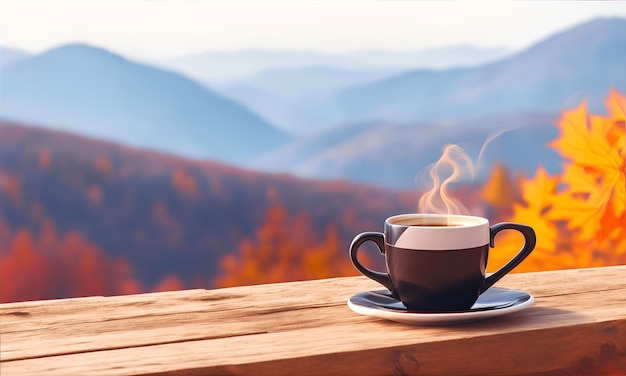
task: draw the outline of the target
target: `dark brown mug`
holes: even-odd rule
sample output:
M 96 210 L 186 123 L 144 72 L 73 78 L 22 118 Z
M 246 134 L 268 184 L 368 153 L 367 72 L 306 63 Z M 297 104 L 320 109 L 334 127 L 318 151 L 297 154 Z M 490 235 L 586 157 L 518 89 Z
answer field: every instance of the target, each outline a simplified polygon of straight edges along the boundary
M 409 310 L 423 312 L 448 312 L 469 310 L 481 294 L 518 265 L 532 252 L 536 243 L 535 231 L 530 227 L 525 225 L 505 222 L 490 227 L 488 220 L 481 217 L 454 215 L 424 214 L 406 214 L 390 217 L 385 221 L 384 233 L 372 232 L 361 233 L 355 237 L 350 247 L 350 254 L 353 264 L 361 273 L 385 286 L 395 298 L 400 300 Z M 494 238 L 500 231 L 508 229 L 519 231 L 524 237 L 525 243 L 516 256 L 496 272 L 485 278 L 489 249 L 494 246 Z M 362 265 L 357 256 L 360 246 L 367 241 L 373 241 L 385 258 L 388 273 L 377 272 Z

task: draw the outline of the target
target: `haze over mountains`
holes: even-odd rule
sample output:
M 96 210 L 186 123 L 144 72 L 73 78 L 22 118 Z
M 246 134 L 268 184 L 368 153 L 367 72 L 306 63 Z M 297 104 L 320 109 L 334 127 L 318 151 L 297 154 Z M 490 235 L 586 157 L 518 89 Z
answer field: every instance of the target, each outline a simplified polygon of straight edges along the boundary
M 439 71 L 422 70 L 409 72 L 379 82 L 343 90 L 328 100 L 337 109 L 328 123 L 378 118 L 393 121 L 412 121 L 494 114 L 528 110 L 551 111 L 576 104 L 583 98 L 588 98 L 593 110 L 597 109 L 612 86 L 624 92 L 626 87 L 626 19 L 601 19 L 584 24 L 551 37 L 523 51 L 505 59 L 473 68 L 462 68 Z
M 479 48 L 468 45 L 458 45 L 410 51 L 386 51 L 370 50 L 341 53 L 330 53 L 311 51 L 267 50 L 213 51 L 150 62 L 150 63 L 180 72 L 208 84 L 220 84 L 246 76 L 252 76 L 268 70 L 282 69 L 291 70 L 300 68 L 323 67 L 331 67 L 342 70 L 363 71 L 391 70 L 398 71 L 419 68 L 447 68 L 451 66 L 462 66 L 475 65 L 498 59 L 510 53 L 508 48 Z
M 2 106 L 0 114 L 4 118 L 48 126 L 81 134 L 199 158 L 215 159 L 235 163 L 243 163 L 283 143 L 290 137 L 274 127 L 243 106 L 218 94 L 182 75 L 133 62 L 102 49 L 84 45 L 66 45 L 8 65 L 2 69 Z
M 474 162 L 478 163 L 474 180 L 465 180 L 464 183 L 482 183 L 487 179 L 492 168 L 501 163 L 513 171 L 522 172 L 531 177 L 541 163 L 549 173 L 560 172 L 562 159 L 555 151 L 546 146 L 559 135 L 554 123 L 559 115 L 543 113 L 516 113 L 501 116 L 470 118 L 464 120 L 397 124 L 381 121 L 375 121 L 334 128 L 295 140 L 255 161 L 253 166 L 268 171 L 289 171 L 300 177 L 319 179 L 347 179 L 351 181 L 403 189 L 419 188 L 428 190 L 430 181 L 424 181 L 429 165 L 436 162 L 441 155 L 444 145 L 457 144 L 465 149 Z M 480 150 L 487 139 L 497 135 L 494 139 L 486 145 L 479 161 Z
M 438 159 L 445 144 L 456 143 L 462 145 L 475 160 L 487 137 L 505 129 L 509 130 L 495 139 L 486 147 L 476 179 L 483 180 L 495 163 L 502 163 L 531 177 L 540 163 L 552 174 L 560 170 L 561 158 L 546 145 L 558 135 L 554 124 L 563 108 L 571 108 L 585 99 L 593 112 L 605 113 L 603 101 L 612 86 L 622 92 L 626 91 L 626 48 L 626 19 L 601 19 L 580 26 L 550 38 L 512 57 L 480 67 L 433 71 L 415 71 L 368 85 L 346 89 L 326 100 L 326 110 L 312 111 L 318 116 L 309 118 L 324 124 L 342 124 L 341 120 L 329 120 L 329 116 L 343 117 L 350 125 L 330 127 L 299 138 L 255 161 L 256 167 L 273 171 L 287 171 L 309 178 L 345 178 L 355 181 L 407 188 L 416 186 L 415 180 L 426 167 Z
M 487 135 L 512 126 L 516 129 L 501 136 L 486 150 L 485 169 L 499 160 L 530 175 L 541 161 L 549 170 L 558 168 L 560 160 L 544 145 L 557 134 L 552 125 L 562 108 L 571 108 L 586 97 L 593 111 L 603 111 L 602 102 L 611 87 L 626 93 L 626 19 L 599 19 L 568 29 L 511 56 L 509 51 L 464 51 L 464 64 L 450 49 L 438 51 L 450 60 L 435 62 L 433 55 L 385 52 L 362 53 L 343 60 L 321 54 L 257 51 L 189 57 L 196 63 L 194 77 L 217 75 L 216 64 L 230 64 L 234 70 L 253 72 L 210 86 L 178 73 L 129 60 L 100 48 L 83 45 L 66 45 L 35 56 L 22 56 L 1 68 L 0 117 L 203 159 L 214 159 L 265 170 L 287 172 L 307 177 L 354 180 L 393 187 L 410 187 L 417 171 L 437 160 L 445 143 L 462 143 L 475 155 Z M 428 62 L 445 68 L 423 69 L 416 64 Z M 476 53 L 474 63 L 469 63 L 471 53 Z
M 304 99 L 300 96 L 279 96 L 276 84 L 279 80 L 252 80 L 247 86 L 239 82 L 221 89 L 233 98 L 256 110 L 273 123 L 297 133 L 315 132 L 321 128 L 362 121 L 380 120 L 404 123 L 532 111 L 553 112 L 576 105 L 586 97 L 593 110 L 603 110 L 602 100 L 612 86 L 623 92 L 626 88 L 626 20 L 619 18 L 595 20 L 558 33 L 531 47 L 503 59 L 478 66 L 443 69 L 416 69 L 380 78 L 364 77 L 362 82 L 311 95 Z M 296 75 L 292 72 L 283 72 L 283 77 Z M 289 86 L 285 83 L 283 92 L 289 93 Z

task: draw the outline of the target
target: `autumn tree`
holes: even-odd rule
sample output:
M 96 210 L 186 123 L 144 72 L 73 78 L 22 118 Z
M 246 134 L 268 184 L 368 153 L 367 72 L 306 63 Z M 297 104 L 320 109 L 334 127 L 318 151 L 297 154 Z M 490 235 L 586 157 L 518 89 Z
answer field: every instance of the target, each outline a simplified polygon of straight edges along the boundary
M 43 222 L 40 237 L 34 236 L 30 230 L 24 228 L 11 235 L 9 250 L 0 257 L 0 273 L 2 280 L 0 287 L 0 302 L 5 302 L 99 295 L 112 295 L 138 293 L 143 290 L 132 276 L 130 264 L 122 258 L 111 260 L 96 246 L 85 239 L 78 233 L 70 231 L 61 237 L 57 236 L 53 221 L 47 220 Z
M 182 282 L 178 276 L 174 275 L 168 275 L 160 280 L 154 288 L 153 291 L 160 292 L 181 290 L 185 288 L 184 284 Z
M 589 114 L 585 103 L 572 110 L 564 111 L 558 122 L 560 136 L 551 144 L 566 160 L 562 174 L 551 176 L 543 168 L 539 168 L 534 178 L 522 182 L 523 203 L 515 204 L 510 220 L 531 225 L 537 233 L 537 245 L 535 251 L 515 270 L 528 271 L 622 264 L 626 263 L 626 190 L 625 167 L 626 151 L 625 128 L 626 97 L 613 90 L 606 101 L 608 115 Z M 504 233 L 495 243 L 500 248 L 490 254 L 490 265 L 495 266 L 504 263 L 519 246 L 520 240 L 513 234 Z
M 239 246 L 238 252 L 226 255 L 221 261 L 221 273 L 214 281 L 214 286 L 221 287 L 324 278 L 357 274 L 347 256 L 347 248 L 341 243 L 336 229 L 332 226 L 328 226 L 325 235 L 318 240 L 313 232 L 309 217 L 305 213 L 296 217 L 291 217 L 283 206 L 276 205 L 269 209 L 263 224 L 258 230 L 254 239 L 243 240 Z
M 48 297 L 52 294 L 53 287 L 49 283 L 52 275 L 48 261 L 40 251 L 38 251 L 37 246 L 30 231 L 26 229 L 21 229 L 15 235 L 12 240 L 8 253 L 0 261 L 0 274 L 2 277 L 2 283 L 0 283 L 0 302 L 8 302 L 18 300 L 29 300 L 42 299 Z
M 488 212 L 487 217 L 498 220 L 509 217 L 513 214 L 512 204 L 521 201 L 521 193 L 519 187 L 519 180 L 511 175 L 504 164 L 498 163 L 492 168 L 490 176 L 482 188 L 480 193 L 480 199 L 483 204 L 488 206 Z
M 186 197 L 191 200 L 196 200 L 199 196 L 199 192 L 197 179 L 195 177 L 184 170 L 179 168 L 174 171 L 171 176 L 171 182 L 174 188 L 176 188 L 180 193 Z

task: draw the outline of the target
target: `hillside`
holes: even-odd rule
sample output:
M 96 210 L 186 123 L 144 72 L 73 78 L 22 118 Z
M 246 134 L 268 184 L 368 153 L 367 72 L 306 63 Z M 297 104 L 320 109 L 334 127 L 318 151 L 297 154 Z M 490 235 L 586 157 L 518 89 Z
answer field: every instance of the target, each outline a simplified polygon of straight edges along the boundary
M 299 179 L 288 175 L 260 173 L 213 162 L 201 162 L 161 153 L 118 145 L 61 132 L 0 121 L 0 256 L 5 255 L 21 231 L 27 231 L 35 240 L 62 239 L 69 234 L 80 234 L 83 243 L 92 244 L 103 252 L 103 257 L 126 260 L 133 275 L 145 290 L 169 276 L 176 276 L 187 286 L 210 287 L 212 279 L 219 272 L 222 258 L 240 249 L 243 241 L 254 238 L 273 208 L 285 208 L 290 218 L 298 217 L 311 224 L 304 238 L 319 239 L 331 228 L 337 233 L 345 263 L 350 263 L 343 251 L 355 234 L 367 230 L 379 230 L 387 215 L 414 210 L 417 202 L 417 192 L 404 193 L 338 181 L 326 182 Z
M 288 132 L 294 134 L 303 134 L 319 128 L 323 128 L 327 125 L 320 124 L 318 119 L 325 119 L 329 113 L 319 113 L 315 111 L 307 111 L 309 105 L 327 97 L 337 91 L 353 86 L 377 81 L 394 75 L 402 71 L 396 68 L 362 70 L 350 69 L 342 69 L 327 67 L 303 67 L 301 68 L 274 68 L 252 75 L 241 77 L 223 84 L 216 85 L 215 89 L 226 96 L 246 105 L 257 113 Z
M 39 124 L 84 135 L 200 158 L 208 158 L 242 164 L 282 144 L 288 137 L 243 106 L 217 94 L 182 75 L 133 62 L 105 50 L 85 45 L 66 45 L 6 66 L 1 72 L 3 79 L 2 103 L 0 117 L 16 121 Z
M 540 113 L 515 113 L 499 116 L 469 117 L 463 120 L 404 123 L 395 123 L 383 121 L 362 122 L 334 128 L 303 136 L 257 160 L 253 166 L 268 171 L 288 171 L 300 177 L 320 179 L 347 179 L 351 181 L 378 185 L 398 189 L 416 189 L 420 187 L 416 180 L 430 164 L 436 162 L 441 155 L 443 147 L 448 144 L 457 144 L 463 147 L 476 162 L 484 142 L 491 136 L 503 132 L 486 146 L 474 183 L 483 183 L 494 166 L 502 164 L 512 171 L 522 172 L 527 176 L 533 176 L 540 162 L 550 172 L 559 172 L 562 160 L 547 144 L 558 136 L 555 125 L 556 115 Z
M 471 46 L 461 45 L 410 51 L 388 51 L 380 50 L 351 52 L 346 54 L 328 55 L 325 60 L 319 56 L 302 54 L 301 59 L 295 59 L 296 53 L 283 56 L 284 60 L 280 60 L 277 52 L 274 60 L 270 59 L 271 53 L 264 57 L 273 64 L 262 71 L 225 80 L 212 80 L 202 77 L 201 73 L 220 61 L 220 55 L 211 54 L 214 60 L 207 58 L 200 65 L 200 56 L 189 59 L 197 62 L 185 71 L 184 66 L 172 67 L 210 84 L 221 93 L 247 106 L 282 129 L 294 134 L 310 133 L 334 125 L 326 123 L 328 119 L 332 119 L 335 111 L 333 105 L 323 105 L 334 93 L 350 87 L 360 86 L 385 79 L 413 69 L 441 69 L 464 66 L 475 66 L 510 55 L 510 51 L 503 49 L 479 49 Z M 236 63 L 238 57 L 249 64 L 260 61 L 243 53 L 231 55 Z M 227 72 L 229 68 L 222 68 L 214 72 Z

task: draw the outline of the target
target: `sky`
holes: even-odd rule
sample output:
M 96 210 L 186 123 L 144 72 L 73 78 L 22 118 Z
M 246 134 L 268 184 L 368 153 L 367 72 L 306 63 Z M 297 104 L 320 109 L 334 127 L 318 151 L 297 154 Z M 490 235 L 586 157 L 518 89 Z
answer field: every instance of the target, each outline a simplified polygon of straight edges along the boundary
M 132 56 L 165 58 L 208 51 L 227 51 L 247 49 L 272 49 L 313 50 L 337 53 L 370 49 L 410 50 L 464 44 L 471 44 L 478 47 L 504 47 L 522 49 L 551 34 L 599 16 L 626 16 L 626 1 L 556 1 L 552 2 L 532 1 L 465 1 L 461 2 L 449 1 L 305 1 L 111 0 L 1 0 L 0 5 L 0 45 L 23 49 L 33 54 L 60 45 L 74 42 L 87 43 Z

